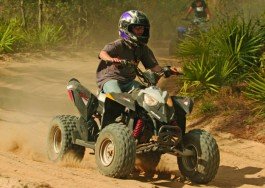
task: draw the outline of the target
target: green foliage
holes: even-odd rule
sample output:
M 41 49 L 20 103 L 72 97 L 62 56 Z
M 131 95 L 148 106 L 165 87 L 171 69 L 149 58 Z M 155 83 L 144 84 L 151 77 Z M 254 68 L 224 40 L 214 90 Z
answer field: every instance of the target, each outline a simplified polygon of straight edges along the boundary
M 200 32 L 199 35 L 195 36 L 187 36 L 179 45 L 179 50 L 178 54 L 184 57 L 191 56 L 196 57 L 200 57 L 204 55 L 204 56 L 209 54 L 210 49 L 210 43 L 211 39 L 207 34 Z
M 63 42 L 68 42 L 68 44 L 79 44 L 79 42 L 86 43 L 95 43 L 100 40 L 106 43 L 118 37 L 117 32 L 117 26 L 118 20 L 122 12 L 131 9 L 137 9 L 145 12 L 149 18 L 151 23 L 151 40 L 150 41 L 158 39 L 169 39 L 177 26 L 180 22 L 180 18 L 184 17 L 187 9 L 191 1 L 181 0 L 176 1 L 172 0 L 153 0 L 150 4 L 150 0 L 132 0 L 128 1 L 122 0 L 107 1 L 67 0 L 43 0 L 43 21 L 44 25 L 52 25 L 58 27 L 63 26 L 65 36 Z M 17 19 L 22 23 L 20 0 L 14 0 L 10 1 L 5 0 L 0 1 L 2 6 L 0 17 L 0 21 L 4 23 L 13 18 Z M 38 25 L 38 1 L 28 0 L 24 2 L 25 17 L 27 25 L 26 29 L 28 33 L 35 31 Z M 250 7 L 248 3 L 240 3 L 236 0 L 227 2 L 223 0 L 219 3 L 215 2 L 216 5 L 220 6 L 217 11 L 212 11 L 216 14 L 224 10 L 228 10 L 229 12 L 237 7 Z M 197 53 L 206 54 L 204 47 L 207 47 L 208 38 L 206 43 L 200 43 L 200 48 L 192 48 L 197 50 L 204 49 L 203 51 L 198 51 Z M 208 1 L 209 5 L 211 6 L 212 1 Z M 255 10 L 257 9 L 260 7 L 256 5 Z M 231 8 L 234 4 L 235 6 Z
M 219 56 L 213 58 L 213 60 L 214 60 L 212 64 L 215 66 L 214 69 L 213 73 L 215 76 L 215 78 L 214 83 L 220 86 L 220 87 L 224 86 L 228 86 L 237 81 L 237 78 L 240 77 L 239 73 L 236 71 L 237 67 L 238 66 L 234 63 L 228 60 L 223 57 L 217 57 Z
M 185 12 L 189 2 L 182 0 L 177 1 L 169 0 L 166 1 L 154 0 L 150 4 L 150 0 L 133 0 L 127 1 L 123 0 L 117 1 L 98 1 L 76 0 L 43 0 L 43 21 L 44 25 L 53 25 L 58 27 L 63 26 L 65 37 L 63 42 L 73 41 L 73 43 L 69 43 L 75 45 L 80 42 L 85 43 L 92 43 L 104 41 L 104 43 L 114 40 L 118 37 L 117 32 L 118 21 L 122 12 L 132 9 L 137 9 L 145 12 L 149 18 L 151 23 L 151 35 L 153 39 L 168 39 L 175 28 L 177 19 Z M 26 29 L 28 33 L 34 31 L 34 36 L 38 25 L 38 1 L 30 0 L 24 2 L 24 6 L 26 22 Z M 11 1 L 0 1 L 4 7 L 0 15 L 0 21 L 8 21 L 12 18 L 17 18 L 22 23 L 21 9 L 19 0 L 13 0 Z
M 256 22 L 255 24 L 251 18 L 249 21 L 244 20 L 244 18 L 239 19 L 236 15 L 233 19 L 230 20 L 222 19 L 218 25 L 214 27 L 212 35 L 216 38 L 212 42 L 212 46 L 215 50 L 215 53 L 218 53 L 218 55 L 226 57 L 228 61 L 233 61 L 236 65 L 237 63 L 238 71 L 243 72 L 248 72 L 250 67 L 256 67 L 259 65 L 259 61 L 258 53 L 263 45 L 264 39 L 264 33 L 259 31 Z
M 181 90 L 182 93 L 186 93 L 190 91 L 192 91 L 193 92 L 195 96 L 199 96 L 206 92 L 207 91 L 212 91 L 217 92 L 219 87 L 218 85 L 214 83 L 215 76 L 214 73 L 215 65 L 213 65 L 211 61 L 203 56 L 202 57 L 202 58 L 185 64 L 183 69 L 185 73 L 185 77 L 184 80 L 185 80 L 183 88 Z
M 6 52 L 13 51 L 13 46 L 14 44 L 18 38 L 19 37 L 15 36 L 14 31 L 14 25 L 11 21 L 11 23 L 6 26 L 7 25 L 2 25 L 0 28 L 0 53 L 4 51 Z
M 261 56 L 260 60 L 261 64 L 260 65 L 261 73 L 265 74 L 265 50 Z
M 30 32 L 25 32 L 24 38 L 27 43 L 32 47 L 35 47 L 39 49 L 46 49 L 50 47 L 56 47 L 63 38 L 62 30 L 62 26 L 60 27 L 58 27 L 50 25 L 45 25 L 42 29 L 41 31 L 37 30 L 34 30 Z
M 222 86 L 230 85 L 233 81 L 234 77 L 238 74 L 235 72 L 236 68 L 233 63 L 224 59 L 221 57 L 212 57 L 203 55 L 201 59 L 196 59 L 190 62 L 184 64 L 185 80 L 183 88 L 182 87 L 181 92 L 186 93 L 192 92 L 194 96 L 200 96 L 207 92 L 218 92 Z
M 255 111 L 256 110 L 257 110 L 259 114 L 265 116 L 265 73 L 261 73 L 261 74 L 256 73 L 254 76 L 249 79 L 246 94 L 249 98 L 255 101 L 256 105 Z
M 202 114 L 209 114 L 214 113 L 217 109 L 216 105 L 211 101 L 207 100 L 208 101 L 203 101 L 201 105 L 199 107 L 199 112 Z
M 186 37 L 186 38 L 180 45 L 180 54 L 184 57 L 189 57 L 189 63 L 184 64 L 184 69 L 186 80 L 181 92 L 191 92 L 192 95 L 199 96 L 207 92 L 218 92 L 221 87 L 235 84 L 244 80 L 254 71 L 260 70 L 260 66 L 263 66 L 261 51 L 265 41 L 265 31 L 255 22 L 251 19 L 247 21 L 236 16 L 231 20 L 221 19 L 219 23 L 215 25 L 206 33 L 200 33 L 200 35 Z

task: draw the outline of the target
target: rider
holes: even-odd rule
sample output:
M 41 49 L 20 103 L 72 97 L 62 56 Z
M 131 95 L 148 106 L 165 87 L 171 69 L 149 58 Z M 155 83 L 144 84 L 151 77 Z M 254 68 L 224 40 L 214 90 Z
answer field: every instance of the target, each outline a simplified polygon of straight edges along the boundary
M 130 10 L 123 13 L 120 18 L 118 26 L 120 39 L 108 44 L 100 51 L 99 55 L 100 61 L 99 65 L 97 69 L 97 81 L 98 87 L 106 93 L 114 92 L 116 93 L 127 92 L 132 89 L 141 87 L 140 83 L 134 80 L 136 76 L 135 68 L 133 66 L 123 67 L 119 66 L 122 60 L 126 60 L 134 62 L 136 66 L 141 61 L 145 68 L 155 72 L 159 72 L 163 70 L 159 65 L 151 49 L 147 45 L 149 39 L 150 33 L 150 25 L 149 21 L 147 17 L 143 12 L 136 10 Z M 177 74 L 177 69 L 173 66 L 171 70 Z
M 207 21 L 209 21 L 210 17 L 210 13 L 207 3 L 203 0 L 194 0 L 191 4 L 187 12 L 186 19 L 188 18 L 189 14 L 193 11 L 194 11 L 195 17 L 196 18 L 202 19 L 200 18 L 202 18 L 206 20 Z

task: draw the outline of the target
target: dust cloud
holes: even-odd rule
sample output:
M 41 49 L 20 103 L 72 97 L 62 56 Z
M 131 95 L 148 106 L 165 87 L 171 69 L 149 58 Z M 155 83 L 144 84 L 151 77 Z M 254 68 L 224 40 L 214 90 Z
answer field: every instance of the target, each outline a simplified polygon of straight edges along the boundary
M 22 63 L 23 55 L 21 53 L 21 60 L 13 58 L 11 62 L 0 62 L 3 65 L 9 64 L 7 69 L 0 65 L 0 132 L 1 136 L 0 143 L 0 151 L 8 151 L 36 161 L 42 161 L 46 160 L 46 142 L 49 124 L 54 116 L 62 114 L 67 114 L 78 115 L 78 112 L 68 98 L 66 88 L 68 80 L 73 77 L 80 79 L 84 84 L 88 83 L 89 88 L 94 91 L 96 90 L 96 83 L 90 80 L 95 80 L 95 77 L 87 76 L 87 73 L 94 72 L 98 61 L 96 57 L 92 63 L 95 62 L 93 69 L 87 69 L 87 65 L 91 64 L 90 59 L 86 59 L 86 57 L 77 55 L 73 57 L 62 56 L 60 57 L 46 56 L 27 57 L 27 63 Z

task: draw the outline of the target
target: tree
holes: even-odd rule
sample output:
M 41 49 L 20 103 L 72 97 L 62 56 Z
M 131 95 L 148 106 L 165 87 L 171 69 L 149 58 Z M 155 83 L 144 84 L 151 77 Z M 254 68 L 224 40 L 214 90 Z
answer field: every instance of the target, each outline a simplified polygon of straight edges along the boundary
M 39 11 L 38 22 L 38 26 L 39 30 L 42 30 L 42 28 L 43 22 L 42 24 L 43 18 L 43 14 L 42 16 L 43 8 L 43 1 L 41 0 L 39 0 Z
M 22 0 L 20 1 L 20 5 L 22 20 L 22 27 L 25 28 L 27 27 L 26 18 L 25 17 L 25 13 L 24 0 Z

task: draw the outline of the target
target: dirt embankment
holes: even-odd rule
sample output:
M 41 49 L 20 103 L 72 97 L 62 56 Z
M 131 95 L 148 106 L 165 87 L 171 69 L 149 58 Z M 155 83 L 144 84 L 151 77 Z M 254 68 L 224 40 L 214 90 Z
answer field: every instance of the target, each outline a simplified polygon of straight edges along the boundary
M 85 187 L 135 187 L 196 187 L 199 185 L 193 185 L 186 181 L 182 181 L 176 162 L 176 158 L 172 156 L 164 155 L 158 167 L 159 171 L 163 172 L 151 179 L 141 176 L 134 176 L 123 180 L 110 178 L 100 175 L 95 164 L 94 156 L 88 148 L 84 160 L 80 163 L 70 160 L 57 164 L 53 164 L 47 160 L 45 149 L 47 131 L 47 127 L 52 117 L 61 114 L 69 114 L 78 115 L 77 111 L 68 99 L 66 91 L 66 86 L 67 82 L 70 78 L 75 77 L 81 81 L 89 89 L 96 93 L 95 72 L 98 62 L 96 51 L 87 53 L 69 53 L 60 55 L 51 53 L 43 55 L 38 54 L 34 55 L 16 55 L 7 61 L 0 61 L 0 178 L 0 187 Z M 216 178 L 205 187 L 265 187 L 265 145 L 257 142 L 240 139 L 236 139 L 232 134 L 222 133 L 215 129 L 216 124 L 215 120 L 211 120 L 204 128 L 210 131 L 217 140 L 221 153 L 221 164 Z M 160 57 L 159 61 L 172 61 L 164 57 Z M 194 126 L 202 126 L 199 122 Z M 188 123 L 192 125 L 193 121 Z

